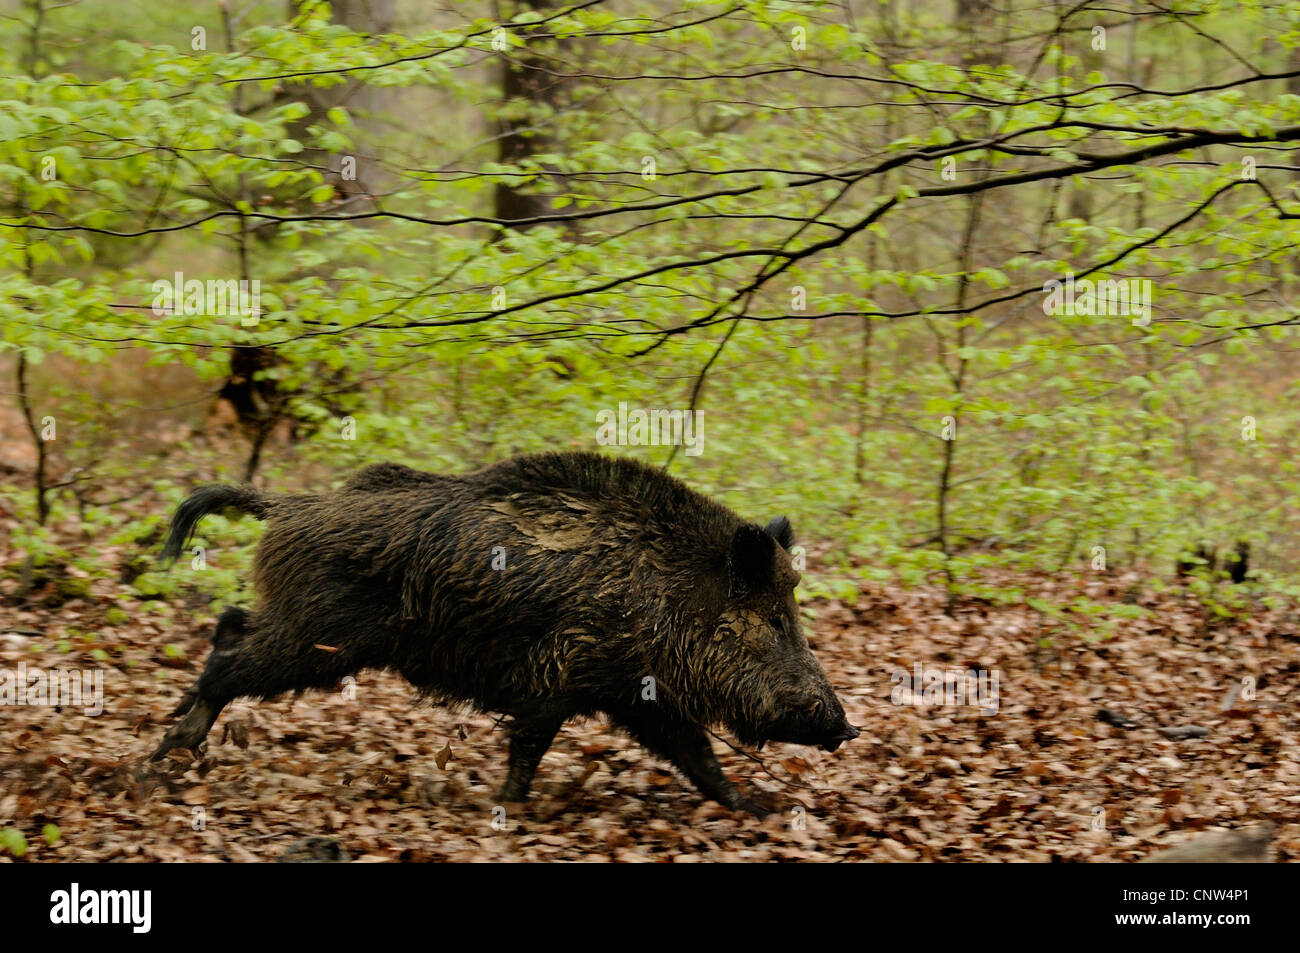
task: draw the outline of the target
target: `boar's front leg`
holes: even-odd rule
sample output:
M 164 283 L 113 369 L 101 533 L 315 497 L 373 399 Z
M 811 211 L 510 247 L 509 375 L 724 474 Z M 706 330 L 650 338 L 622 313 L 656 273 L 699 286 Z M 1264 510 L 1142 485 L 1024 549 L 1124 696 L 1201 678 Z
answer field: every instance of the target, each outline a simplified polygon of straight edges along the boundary
M 645 717 L 623 717 L 617 719 L 639 743 L 652 752 L 670 761 L 707 797 L 734 811 L 744 811 L 763 817 L 770 813 L 743 797 L 725 775 L 709 741 L 707 733 L 697 725 L 679 721 L 666 721 Z
M 564 718 L 540 717 L 533 719 L 514 719 L 509 726 L 509 767 L 508 776 L 498 796 L 501 801 L 514 802 L 526 800 L 536 771 L 541 759 L 550 746 L 563 723 Z

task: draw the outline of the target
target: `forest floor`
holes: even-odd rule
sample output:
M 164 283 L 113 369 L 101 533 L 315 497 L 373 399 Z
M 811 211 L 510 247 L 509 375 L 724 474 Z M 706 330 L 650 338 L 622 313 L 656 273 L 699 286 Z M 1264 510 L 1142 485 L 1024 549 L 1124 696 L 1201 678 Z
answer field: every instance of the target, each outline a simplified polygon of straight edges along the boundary
M 177 601 L 174 622 L 139 611 L 127 587 L 100 581 L 87 597 L 49 608 L 34 600 L 0 606 L 0 669 L 102 671 L 104 712 L 94 717 L 74 707 L 10 706 L 0 720 L 0 839 L 0 860 L 12 860 L 12 830 L 26 839 L 24 861 L 271 860 L 303 836 L 331 837 L 356 861 L 610 860 L 1133 861 L 1199 831 L 1275 820 L 1277 859 L 1300 860 L 1300 611 L 1259 607 L 1244 620 L 1219 621 L 1186 592 L 1111 578 L 1022 578 L 1034 594 L 1060 602 L 1080 593 L 1119 604 L 1126 589 L 1147 611 L 1142 619 L 1119 621 L 1110 637 L 1044 636 L 1043 616 L 1029 607 L 966 602 L 949 619 L 940 592 L 883 587 L 866 590 L 854 606 L 819 600 L 807 632 L 861 737 L 833 752 L 779 744 L 747 754 L 715 741 L 728 774 L 752 797 L 776 811 L 766 819 L 736 815 L 702 798 L 667 766 L 597 720 L 567 725 L 544 759 L 529 803 L 498 805 L 494 798 L 506 764 L 503 732 L 492 717 L 429 708 L 396 676 L 362 672 L 353 690 L 234 704 L 221 716 L 201 757 L 175 751 L 157 767 L 146 761 L 179 698 L 201 670 L 213 617 Z M 923 666 L 998 673 L 996 712 L 971 705 L 907 704 L 899 680 Z M 1161 729 L 1204 735 L 1172 740 Z

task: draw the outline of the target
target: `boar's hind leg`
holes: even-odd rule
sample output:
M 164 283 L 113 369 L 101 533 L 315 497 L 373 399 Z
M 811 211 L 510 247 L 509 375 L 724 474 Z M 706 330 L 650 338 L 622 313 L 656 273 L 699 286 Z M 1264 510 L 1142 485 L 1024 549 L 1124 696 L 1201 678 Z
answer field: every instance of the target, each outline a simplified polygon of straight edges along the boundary
M 725 775 L 712 749 L 706 732 L 697 725 L 684 722 L 667 722 L 645 718 L 617 719 L 638 742 L 652 752 L 670 761 L 706 796 L 734 811 L 745 811 L 762 817 L 770 813 L 743 798 Z
M 171 749 L 184 748 L 193 751 L 203 742 L 226 702 L 215 703 L 199 696 L 183 719 L 168 731 L 151 757 L 151 761 L 160 761 Z
M 219 618 L 211 640 L 215 651 L 232 648 L 239 640 L 245 631 L 249 615 L 248 610 L 236 607 L 226 609 Z M 187 713 L 194 705 L 198 698 L 198 681 L 186 692 L 168 717 L 175 718 Z
M 564 719 L 552 718 L 539 718 L 531 720 L 514 720 L 509 727 L 509 765 L 508 776 L 498 796 L 502 801 L 511 802 L 526 800 L 534 776 L 541 759 L 550 746 Z
M 222 709 L 234 696 L 222 691 L 214 691 L 214 678 L 226 681 L 226 672 L 237 655 L 239 645 L 246 631 L 250 612 L 241 608 L 228 608 L 219 618 L 212 640 L 213 650 L 198 681 L 186 692 L 177 708 L 172 713 L 173 717 L 184 712 L 186 716 L 170 729 L 150 758 L 157 762 L 169 751 L 176 748 L 195 749 L 203 742 Z

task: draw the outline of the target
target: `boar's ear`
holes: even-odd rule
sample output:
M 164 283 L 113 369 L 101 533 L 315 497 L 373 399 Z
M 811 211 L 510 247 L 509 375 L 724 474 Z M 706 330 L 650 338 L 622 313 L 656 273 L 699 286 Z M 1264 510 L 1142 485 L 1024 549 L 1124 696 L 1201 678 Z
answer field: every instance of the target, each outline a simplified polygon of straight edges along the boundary
M 733 582 L 748 590 L 759 590 L 771 584 L 774 577 L 775 540 L 766 532 L 753 524 L 743 524 L 734 534 L 729 555 L 729 568 Z
M 792 527 L 788 518 L 784 515 L 772 519 L 765 528 L 766 533 L 776 540 L 782 547 L 788 551 L 793 547 L 795 539 Z

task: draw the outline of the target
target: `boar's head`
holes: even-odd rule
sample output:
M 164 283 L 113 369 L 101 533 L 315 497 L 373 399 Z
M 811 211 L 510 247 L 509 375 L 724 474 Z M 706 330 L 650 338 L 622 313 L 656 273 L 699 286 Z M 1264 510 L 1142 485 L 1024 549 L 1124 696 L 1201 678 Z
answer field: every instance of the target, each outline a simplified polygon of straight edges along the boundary
M 780 516 L 763 529 L 753 524 L 742 524 L 734 533 L 726 559 L 726 593 L 723 608 L 703 642 L 703 655 L 695 662 L 713 702 L 711 715 L 735 731 L 742 743 L 762 746 L 767 740 L 819 746 L 831 751 L 860 734 L 849 722 L 803 632 L 794 595 L 800 576 L 793 567 L 789 550 L 795 541 L 788 519 Z

